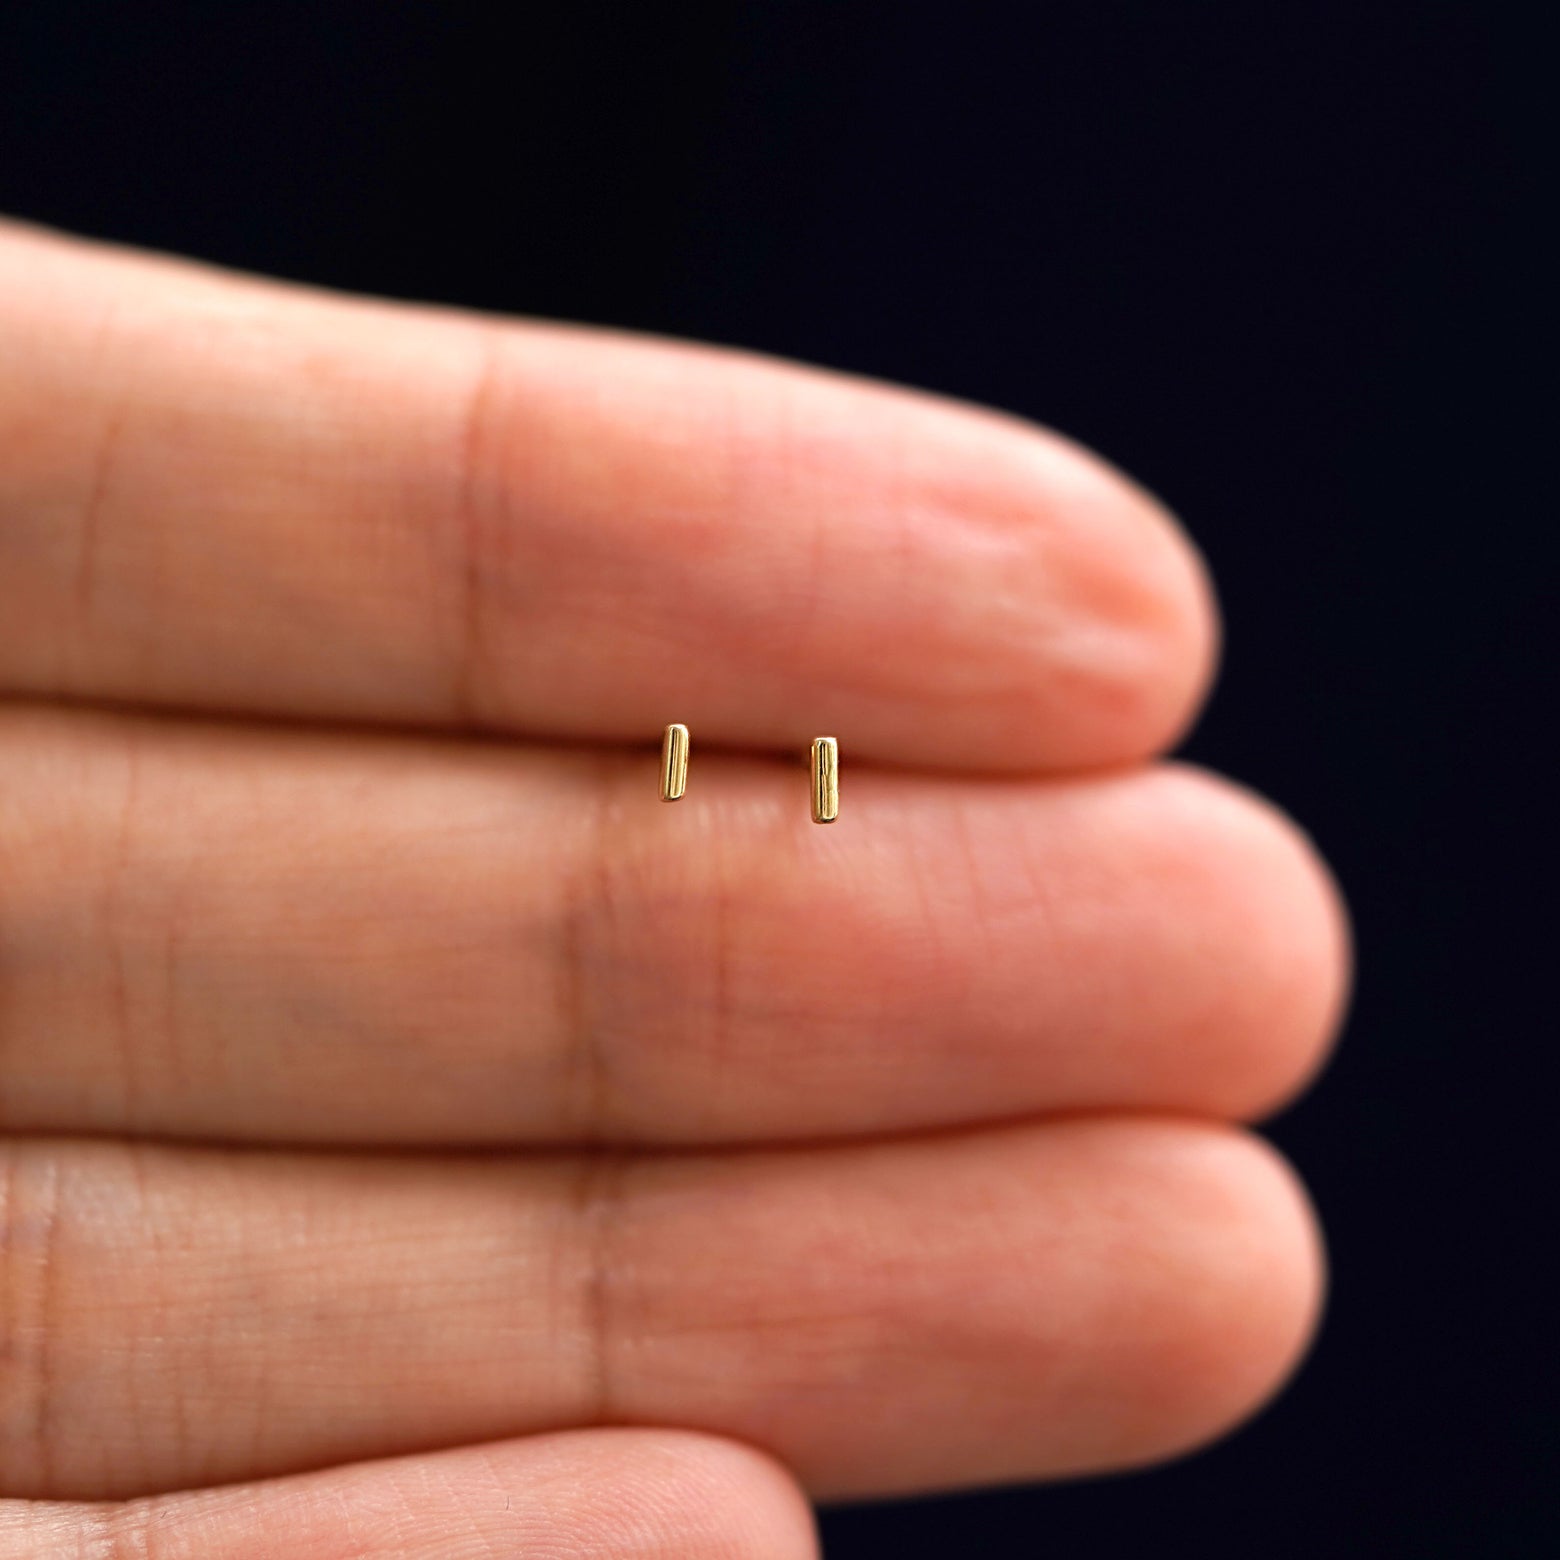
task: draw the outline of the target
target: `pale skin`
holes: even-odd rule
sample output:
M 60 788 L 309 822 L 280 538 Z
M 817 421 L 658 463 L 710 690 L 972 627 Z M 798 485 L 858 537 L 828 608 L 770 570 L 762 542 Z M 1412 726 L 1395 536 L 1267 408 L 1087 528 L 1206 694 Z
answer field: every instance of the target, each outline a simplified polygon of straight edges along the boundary
M 1163 759 L 1206 696 L 1218 635 L 1201 563 L 1158 503 L 1087 452 L 1011 417 L 711 348 L 341 298 L 0 225 L 0 1555 L 225 1560 L 556 1555 L 802 1560 L 816 1552 L 807 1503 L 1127 1468 L 1174 1456 L 1228 1431 L 1274 1393 L 1307 1346 L 1323 1292 L 1319 1236 L 1294 1173 L 1247 1128 L 1305 1085 L 1330 1043 L 1347 978 L 1344 921 L 1325 869 L 1292 822 L 1231 782 Z M 802 754 L 821 732 L 840 739 L 841 819 L 813 826 Z M 687 796 L 657 801 L 659 732 L 675 719 L 693 732 Z

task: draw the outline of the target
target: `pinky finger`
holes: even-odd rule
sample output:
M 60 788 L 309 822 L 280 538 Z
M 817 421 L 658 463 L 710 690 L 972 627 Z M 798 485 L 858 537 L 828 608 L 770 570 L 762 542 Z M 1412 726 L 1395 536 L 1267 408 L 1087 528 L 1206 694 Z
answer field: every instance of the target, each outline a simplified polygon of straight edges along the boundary
M 578 1560 L 815 1560 L 817 1547 L 806 1499 L 778 1465 L 744 1446 L 701 1435 L 643 1430 L 595 1430 L 543 1436 L 423 1456 L 368 1463 L 251 1484 L 109 1504 L 0 1501 L 0 1560 L 123 1560 L 154 1555 L 163 1560 L 504 1560 L 512 1557 L 566 1556 Z

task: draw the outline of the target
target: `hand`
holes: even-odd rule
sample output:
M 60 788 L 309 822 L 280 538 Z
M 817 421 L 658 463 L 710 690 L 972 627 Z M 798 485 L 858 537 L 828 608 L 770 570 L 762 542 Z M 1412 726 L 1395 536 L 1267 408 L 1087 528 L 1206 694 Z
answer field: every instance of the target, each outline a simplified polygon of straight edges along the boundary
M 0 1556 L 129 1553 L 177 1557 L 508 1554 L 807 1556 L 813 1543 L 800 1493 L 849 1497 L 1122 1467 L 1168 1456 L 1220 1433 L 1272 1392 L 1306 1343 L 1322 1282 L 1312 1218 L 1289 1170 L 1238 1125 L 1284 1101 L 1318 1065 L 1345 982 L 1342 919 L 1323 869 L 1291 824 L 1227 781 L 1152 759 L 1183 729 L 1208 681 L 1215 627 L 1199 564 L 1155 502 L 1079 449 L 1016 420 L 729 352 L 330 297 L 10 228 L 0 238 L 0 808 L 0 1532 Z M 840 738 L 842 817 L 814 827 L 800 755 L 818 733 Z M 656 748 L 668 720 L 693 731 L 687 798 L 659 804 Z

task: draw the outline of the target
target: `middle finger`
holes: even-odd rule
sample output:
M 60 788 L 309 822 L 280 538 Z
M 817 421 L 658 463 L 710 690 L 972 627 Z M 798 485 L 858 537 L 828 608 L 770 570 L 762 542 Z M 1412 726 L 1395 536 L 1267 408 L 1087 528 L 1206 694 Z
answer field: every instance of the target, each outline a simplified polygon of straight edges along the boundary
M 674 808 L 657 803 L 655 758 L 258 730 L 13 708 L 0 714 L 0 943 L 7 967 L 0 1016 L 0 1128 L 359 1143 L 720 1142 L 913 1129 L 1057 1110 L 1135 1107 L 1240 1116 L 1266 1109 L 1310 1071 L 1328 1032 L 1342 976 L 1338 918 L 1323 869 L 1292 827 L 1233 787 L 1181 768 L 1075 781 L 932 780 L 848 771 L 843 820 L 827 831 L 809 823 L 804 770 L 697 758 L 687 798 Z

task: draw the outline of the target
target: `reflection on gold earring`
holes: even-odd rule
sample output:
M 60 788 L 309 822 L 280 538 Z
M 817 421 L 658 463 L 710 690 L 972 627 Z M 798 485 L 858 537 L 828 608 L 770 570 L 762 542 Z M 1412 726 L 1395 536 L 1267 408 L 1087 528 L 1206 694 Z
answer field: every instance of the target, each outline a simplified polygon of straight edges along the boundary
M 811 743 L 811 813 L 814 823 L 829 823 L 835 821 L 839 810 L 838 787 L 838 744 L 834 737 L 817 737 Z
M 682 797 L 686 789 L 690 744 L 689 732 L 686 725 L 675 723 L 666 726 L 664 734 L 660 775 L 660 799 L 665 802 L 674 801 Z

